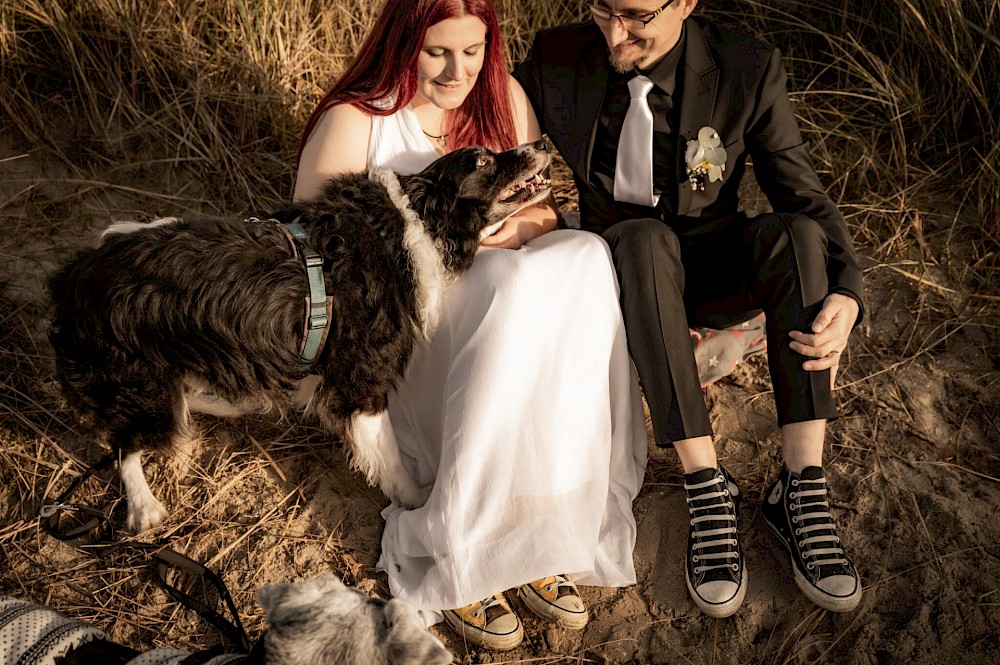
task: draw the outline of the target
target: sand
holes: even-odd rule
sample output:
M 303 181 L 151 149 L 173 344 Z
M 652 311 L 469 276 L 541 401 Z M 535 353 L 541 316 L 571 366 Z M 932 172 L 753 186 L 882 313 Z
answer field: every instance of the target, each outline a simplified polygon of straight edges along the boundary
M 833 512 L 865 586 L 860 608 L 844 615 L 819 610 L 796 591 L 787 555 L 758 515 L 764 489 L 780 468 L 773 404 L 763 358 L 752 359 L 706 391 L 720 458 L 739 480 L 745 495 L 741 528 L 748 563 L 749 588 L 743 608 L 733 617 L 718 621 L 701 615 L 688 597 L 681 566 L 687 525 L 681 471 L 673 452 L 651 447 L 645 485 L 633 506 L 640 530 L 634 554 L 639 583 L 624 589 L 581 588 L 593 618 L 581 632 L 555 629 L 536 619 L 509 593 L 527 628 L 524 645 L 506 654 L 475 651 L 442 625 L 432 628 L 463 663 L 1000 663 L 1000 487 L 997 301 L 963 295 L 953 278 L 966 241 L 938 248 L 941 264 L 878 263 L 865 245 L 860 248 L 866 274 L 867 315 L 844 358 L 837 396 L 843 416 L 829 428 L 826 453 Z M 66 410 L 54 381 L 43 286 L 46 275 L 113 220 L 142 217 L 163 205 L 163 199 L 141 193 L 158 191 L 155 179 L 101 177 L 101 166 L 82 174 L 6 139 L 0 143 L 0 461 L 0 593 L 42 602 L 98 625 L 118 641 L 138 647 L 206 648 L 220 641 L 216 632 L 161 591 L 147 562 L 125 550 L 100 558 L 74 544 L 55 541 L 39 528 L 37 509 L 100 456 L 89 425 Z M 153 461 L 147 466 L 152 486 L 172 511 L 165 525 L 141 538 L 169 545 L 223 574 L 252 638 L 265 628 L 253 592 L 260 586 L 336 572 L 349 584 L 386 598 L 385 576 L 376 572 L 385 497 L 348 468 L 343 452 L 315 424 L 289 418 L 197 419 L 205 436 L 169 464 Z M 121 494 L 117 475 L 109 471 L 83 485 L 77 499 L 93 506 L 114 505 L 121 521 Z M 183 195 L 196 201 L 196 182 Z

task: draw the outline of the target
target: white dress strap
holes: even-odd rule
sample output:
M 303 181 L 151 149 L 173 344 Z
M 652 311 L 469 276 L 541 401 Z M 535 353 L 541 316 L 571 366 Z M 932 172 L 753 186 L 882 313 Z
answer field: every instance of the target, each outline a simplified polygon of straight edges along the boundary
M 405 175 L 418 173 L 440 156 L 423 132 L 412 106 L 407 105 L 394 114 L 386 116 L 372 116 L 372 131 L 369 143 L 368 164 L 388 167 L 397 173 Z

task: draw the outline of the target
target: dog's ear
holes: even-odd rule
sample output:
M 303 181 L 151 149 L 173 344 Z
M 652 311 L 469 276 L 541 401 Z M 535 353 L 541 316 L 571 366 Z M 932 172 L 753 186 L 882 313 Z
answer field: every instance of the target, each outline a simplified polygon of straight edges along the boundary
M 447 178 L 433 179 L 420 174 L 407 178 L 405 189 L 410 202 L 410 206 L 422 220 L 435 219 L 447 219 L 451 217 L 458 200 L 458 187 Z
M 436 637 L 426 630 L 422 620 L 416 611 L 402 600 L 393 599 L 386 604 L 384 610 L 386 622 L 390 629 L 386 637 L 385 650 L 386 662 L 392 665 L 446 665 L 453 662 L 454 656 Z
M 315 602 L 322 595 L 333 591 L 347 588 L 339 578 L 331 572 L 310 580 L 302 581 L 295 583 L 271 585 L 257 589 L 256 598 L 258 603 L 271 623 L 278 622 L 283 614 L 280 609 L 290 609 Z
M 269 621 L 271 621 L 274 612 L 288 594 L 293 584 L 279 584 L 262 587 L 256 591 L 256 599 L 258 604 L 264 611 Z

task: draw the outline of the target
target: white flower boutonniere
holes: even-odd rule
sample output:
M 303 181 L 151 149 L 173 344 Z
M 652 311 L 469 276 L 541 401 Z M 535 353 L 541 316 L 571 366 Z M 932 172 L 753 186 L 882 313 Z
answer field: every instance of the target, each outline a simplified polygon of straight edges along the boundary
M 687 169 L 688 177 L 692 190 L 704 190 L 706 174 L 711 183 L 722 179 L 727 158 L 727 154 L 717 131 L 711 127 L 705 126 L 699 130 L 697 139 L 688 140 L 685 158 Z

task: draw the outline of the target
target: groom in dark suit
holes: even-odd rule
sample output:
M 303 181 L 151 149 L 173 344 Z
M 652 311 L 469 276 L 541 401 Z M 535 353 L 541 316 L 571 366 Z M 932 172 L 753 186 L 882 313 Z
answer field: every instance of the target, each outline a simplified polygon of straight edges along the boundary
M 737 527 L 741 495 L 735 481 L 718 462 L 688 330 L 693 325 L 723 328 L 765 312 L 769 364 L 782 440 L 783 468 L 766 495 L 763 516 L 788 548 L 796 584 L 811 601 L 831 611 L 851 611 L 861 599 L 860 582 L 831 518 L 822 463 L 826 420 L 838 417 L 832 396 L 833 376 L 850 334 L 862 315 L 862 277 L 845 220 L 823 190 L 799 131 L 787 93 L 786 75 L 778 50 L 760 41 L 690 16 L 699 0 L 591 0 L 592 21 L 541 31 L 515 75 L 526 90 L 543 128 L 574 172 L 583 228 L 603 235 L 611 247 L 621 287 L 621 300 L 631 351 L 652 416 L 657 444 L 675 448 L 685 472 L 685 489 L 691 520 L 685 569 L 689 591 L 696 605 L 711 617 L 731 616 L 742 603 L 748 581 Z M 774 212 L 751 217 L 738 210 L 738 189 L 749 159 Z

